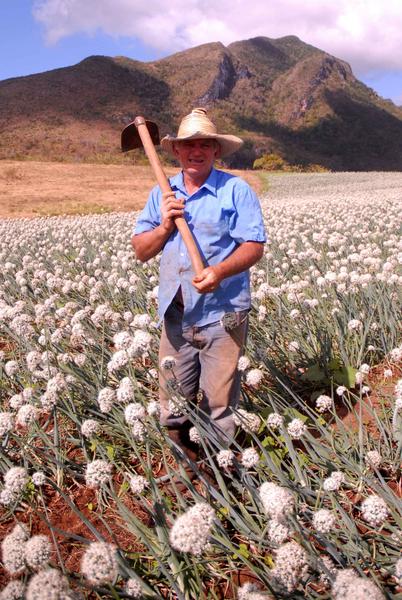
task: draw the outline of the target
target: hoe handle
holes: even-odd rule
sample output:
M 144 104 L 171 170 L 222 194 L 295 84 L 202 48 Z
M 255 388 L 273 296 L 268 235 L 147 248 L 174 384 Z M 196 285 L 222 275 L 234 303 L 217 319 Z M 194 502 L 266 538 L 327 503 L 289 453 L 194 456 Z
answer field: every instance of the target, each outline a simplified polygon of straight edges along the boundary
M 147 128 L 145 119 L 139 116 L 134 120 L 146 154 L 148 158 L 161 190 L 163 193 L 172 192 L 169 182 L 163 169 L 151 138 Z M 176 217 L 174 221 L 182 237 L 188 251 L 194 273 L 198 276 L 204 268 L 204 264 L 194 238 L 190 230 L 186 221 L 183 217 Z

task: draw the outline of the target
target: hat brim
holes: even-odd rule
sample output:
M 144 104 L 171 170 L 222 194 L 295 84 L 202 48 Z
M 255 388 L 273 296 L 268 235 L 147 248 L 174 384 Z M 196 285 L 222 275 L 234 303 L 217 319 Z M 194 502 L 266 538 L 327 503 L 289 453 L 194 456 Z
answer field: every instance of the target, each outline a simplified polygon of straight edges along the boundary
M 236 136 L 228 134 L 227 135 L 221 134 L 209 134 L 201 132 L 197 132 L 189 136 L 179 137 L 175 137 L 168 135 L 161 139 L 161 147 L 172 156 L 176 156 L 173 149 L 173 143 L 193 139 L 215 139 L 219 144 L 221 148 L 220 157 L 225 157 L 230 155 L 237 151 L 244 143 L 242 139 Z

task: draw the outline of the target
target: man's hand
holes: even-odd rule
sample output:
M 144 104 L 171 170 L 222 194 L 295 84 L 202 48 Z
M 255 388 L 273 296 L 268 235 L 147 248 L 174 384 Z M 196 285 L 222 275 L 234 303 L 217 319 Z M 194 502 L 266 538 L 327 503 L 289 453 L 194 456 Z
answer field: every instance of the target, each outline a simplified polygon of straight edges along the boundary
M 171 234 L 175 228 L 174 217 L 184 217 L 184 199 L 176 199 L 174 191 L 162 193 L 161 212 L 161 227 Z
M 206 268 L 198 275 L 193 278 L 192 283 L 199 293 L 211 293 L 217 289 L 222 279 L 217 268 L 212 266 Z

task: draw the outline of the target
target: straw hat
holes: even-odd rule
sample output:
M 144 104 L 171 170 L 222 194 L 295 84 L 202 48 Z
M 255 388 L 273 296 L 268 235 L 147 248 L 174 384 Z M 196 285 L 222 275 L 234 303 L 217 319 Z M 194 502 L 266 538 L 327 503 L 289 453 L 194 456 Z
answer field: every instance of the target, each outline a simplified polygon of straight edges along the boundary
M 165 136 L 161 141 L 161 145 L 163 149 L 174 156 L 173 147 L 173 142 L 201 138 L 211 138 L 217 140 L 221 147 L 220 157 L 225 157 L 235 152 L 242 146 L 243 142 L 238 136 L 230 135 L 218 134 L 215 124 L 207 117 L 206 109 L 202 108 L 195 108 L 187 115 L 181 121 L 176 138 L 170 135 Z

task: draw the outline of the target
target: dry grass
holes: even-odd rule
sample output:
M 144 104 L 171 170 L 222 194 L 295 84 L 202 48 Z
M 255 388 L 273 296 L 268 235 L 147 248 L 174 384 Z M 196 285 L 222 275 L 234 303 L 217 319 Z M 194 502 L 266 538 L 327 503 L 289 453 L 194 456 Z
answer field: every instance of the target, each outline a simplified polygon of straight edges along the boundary
M 135 166 L 55 163 L 56 162 L 10 161 L 0 161 L 0 218 L 32 217 L 39 216 L 73 214 L 81 214 L 136 210 L 142 208 L 155 181 L 151 168 L 147 166 Z M 261 180 L 257 174 L 251 171 L 235 171 L 230 171 L 245 178 L 257 192 L 261 191 Z M 166 170 L 168 176 L 173 175 L 178 169 L 170 168 Z

